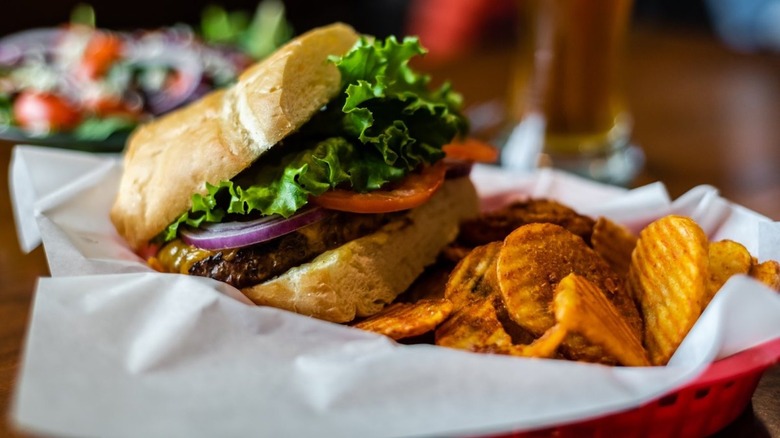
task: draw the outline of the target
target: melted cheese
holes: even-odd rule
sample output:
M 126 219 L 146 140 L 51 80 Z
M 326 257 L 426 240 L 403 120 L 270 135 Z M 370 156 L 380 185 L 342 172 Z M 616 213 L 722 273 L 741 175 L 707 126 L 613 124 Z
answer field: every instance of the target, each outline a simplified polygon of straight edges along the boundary
M 199 261 L 204 259 L 214 254 L 214 251 L 200 249 L 187 244 L 178 239 L 176 239 L 165 245 L 159 252 L 156 258 L 164 272 L 179 273 L 187 274 L 192 266 Z

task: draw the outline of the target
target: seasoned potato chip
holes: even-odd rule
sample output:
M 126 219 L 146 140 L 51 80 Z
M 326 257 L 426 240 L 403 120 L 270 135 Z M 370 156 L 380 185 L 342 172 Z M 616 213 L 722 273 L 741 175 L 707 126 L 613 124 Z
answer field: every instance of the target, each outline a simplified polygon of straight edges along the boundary
M 474 300 L 468 303 L 437 328 L 435 334 L 435 345 L 484 353 L 511 354 L 513 347 L 512 338 L 504 329 L 497 316 L 493 297 Z
M 449 316 L 452 310 L 452 303 L 446 299 L 433 300 L 425 299 L 412 303 L 396 303 L 392 304 L 376 314 L 364 320 L 353 325 L 354 327 L 384 335 L 396 340 L 423 334 L 433 330 L 438 325 Z
M 595 284 L 613 304 L 637 336 L 641 336 L 642 328 L 641 318 L 634 302 L 627 292 L 621 279 L 581 238 L 554 224 L 530 224 L 518 228 L 507 237 L 499 254 L 497 270 L 499 288 L 509 315 L 518 324 L 537 337 L 556 324 L 552 308 L 554 289 L 560 280 L 571 273 L 581 275 Z M 571 359 L 605 362 L 607 356 L 601 347 L 594 346 L 577 336 L 570 336 L 564 343 L 563 353 Z
M 450 275 L 445 289 L 444 296 L 453 302 L 455 310 L 462 308 L 469 302 L 476 299 L 481 299 L 498 293 L 496 274 L 496 265 L 499 252 L 501 248 L 501 242 L 494 242 L 489 244 L 481 246 L 475 248 L 457 264 Z
M 461 230 L 457 240 L 462 245 L 473 247 L 496 241 L 501 241 L 514 230 L 520 226 L 532 223 L 553 223 L 561 226 L 589 242 L 594 223 L 593 219 L 579 214 L 574 210 L 555 201 L 543 199 L 534 199 L 526 201 L 519 201 L 497 210 L 486 213 L 477 218 L 466 221 L 461 225 Z
M 648 225 L 641 233 L 633 254 L 628 277 L 629 289 L 641 307 L 645 322 L 644 341 L 652 363 L 658 365 L 666 364 L 685 336 L 701 314 L 707 294 L 708 270 L 708 240 L 702 229 L 690 218 L 670 214 Z
M 573 272 L 585 277 L 598 286 L 615 305 L 637 333 L 641 333 L 641 318 L 633 302 L 625 291 L 621 280 L 592 249 L 587 246 L 581 238 L 554 224 L 530 224 L 519 228 L 507 237 L 499 254 L 497 269 L 499 287 L 510 315 L 519 324 L 539 336 L 556 322 L 551 307 L 554 288 L 561 279 Z
M 516 345 L 511 337 L 504 328 L 498 317 L 496 308 L 498 297 L 493 297 L 472 301 L 459 311 L 455 313 L 436 330 L 436 345 L 482 353 L 504 354 L 517 356 L 550 358 L 555 356 L 558 347 L 566 336 L 566 332 L 561 326 L 554 326 L 540 337 L 527 345 Z
M 708 249 L 709 271 L 709 276 L 707 290 L 707 294 L 704 304 L 705 307 L 723 285 L 732 275 L 739 274 L 748 274 L 752 265 L 752 257 L 746 248 L 741 244 L 731 240 L 724 240 L 716 242 L 711 242 Z
M 578 333 L 595 345 L 601 346 L 621 364 L 629 366 L 649 366 L 650 362 L 638 336 L 628 325 L 612 304 L 596 286 L 585 278 L 575 274 L 569 274 L 556 286 L 554 302 L 555 314 L 558 324 L 568 331 Z
M 509 314 L 505 304 L 500 295 L 497 283 L 496 286 L 496 295 L 497 299 L 494 300 L 494 303 L 498 317 L 505 331 L 511 336 L 512 340 L 515 345 L 526 345 L 535 341 L 538 337 L 529 332 L 514 321 Z
M 780 263 L 773 260 L 769 260 L 762 263 L 753 263 L 749 272 L 749 276 L 753 277 L 772 288 L 780 292 Z
M 547 358 L 555 357 L 556 352 L 559 347 L 567 336 L 569 332 L 562 326 L 557 324 L 547 330 L 543 335 L 527 345 L 514 345 L 511 354 L 515 356 Z
M 604 217 L 600 217 L 596 222 L 593 229 L 593 233 L 591 237 L 591 245 L 596 253 L 602 257 L 616 273 L 622 276 L 627 275 L 631 260 L 631 255 L 633 250 L 636 245 L 637 237 L 626 228 Z

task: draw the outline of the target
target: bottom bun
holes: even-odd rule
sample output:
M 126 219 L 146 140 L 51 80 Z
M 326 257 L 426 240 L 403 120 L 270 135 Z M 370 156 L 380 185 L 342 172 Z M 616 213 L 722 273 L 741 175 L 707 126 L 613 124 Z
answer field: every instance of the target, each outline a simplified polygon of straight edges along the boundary
M 271 306 L 334 322 L 347 322 L 376 313 L 407 289 L 426 267 L 434 262 L 441 249 L 456 238 L 460 221 L 478 214 L 477 193 L 468 177 L 448 180 L 429 202 L 410 211 L 407 215 L 386 225 L 378 231 L 321 254 L 310 262 L 291 269 L 282 275 L 266 282 L 241 291 L 256 304 Z

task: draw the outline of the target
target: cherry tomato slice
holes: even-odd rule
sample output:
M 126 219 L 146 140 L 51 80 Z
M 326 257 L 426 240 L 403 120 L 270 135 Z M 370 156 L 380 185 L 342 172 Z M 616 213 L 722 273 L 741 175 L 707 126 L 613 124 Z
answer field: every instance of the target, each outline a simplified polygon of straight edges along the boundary
M 485 142 L 472 138 L 467 138 L 461 141 L 457 141 L 446 145 L 442 148 L 448 158 L 485 163 L 496 163 L 499 157 L 499 150 L 495 147 Z
M 319 196 L 310 198 L 312 203 L 328 209 L 358 213 L 383 213 L 407 210 L 423 204 L 430 199 L 443 183 L 447 166 L 441 161 L 435 164 L 426 168 L 422 172 L 410 174 L 391 189 L 387 190 L 378 190 L 365 193 L 359 193 L 347 190 L 337 189 L 328 191 Z
M 54 94 L 27 91 L 20 94 L 13 103 L 13 117 L 17 124 L 26 130 L 38 132 L 65 131 L 73 128 L 80 122 L 81 116 L 79 109 L 64 98 Z
M 130 104 L 117 97 L 109 96 L 111 97 L 104 97 L 88 98 L 83 101 L 84 108 L 89 112 L 101 117 L 107 117 L 111 116 L 122 117 L 132 120 L 140 120 L 142 108 L 140 104 L 136 105 Z
M 110 68 L 117 60 L 121 59 L 124 48 L 123 43 L 119 37 L 111 33 L 96 31 L 89 40 L 85 49 L 79 68 L 79 74 L 89 79 L 95 79 L 106 74 Z

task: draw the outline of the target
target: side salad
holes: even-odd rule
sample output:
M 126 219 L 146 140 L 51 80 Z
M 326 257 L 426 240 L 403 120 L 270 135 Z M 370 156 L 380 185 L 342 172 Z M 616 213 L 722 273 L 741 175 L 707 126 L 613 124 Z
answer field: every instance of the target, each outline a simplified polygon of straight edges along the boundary
M 177 108 L 235 80 L 239 73 L 251 63 L 288 39 L 292 33 L 284 18 L 281 3 L 266 1 L 260 4 L 253 19 L 247 19 L 244 14 L 230 13 L 213 5 L 204 10 L 200 32 L 183 24 L 159 29 L 122 32 L 98 28 L 94 24 L 94 13 L 88 6 L 75 10 L 70 23 L 56 28 L 43 28 L 24 31 L 0 39 L 0 131 L 18 130 L 33 138 L 65 133 L 79 140 L 100 141 L 120 132 L 128 132 L 139 123 Z

